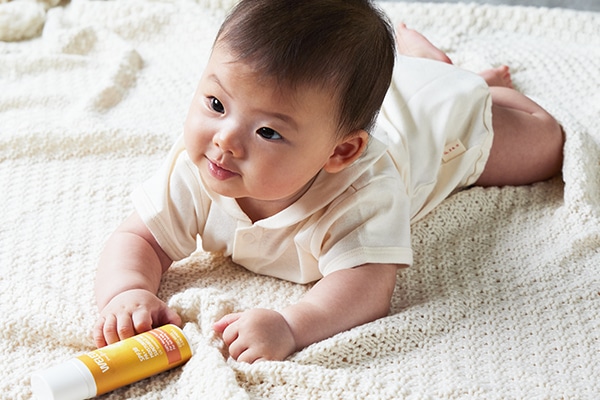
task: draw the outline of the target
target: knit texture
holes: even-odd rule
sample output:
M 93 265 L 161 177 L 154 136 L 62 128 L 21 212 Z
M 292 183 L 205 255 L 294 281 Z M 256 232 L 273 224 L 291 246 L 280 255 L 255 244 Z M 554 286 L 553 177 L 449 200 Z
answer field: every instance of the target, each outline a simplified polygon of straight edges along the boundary
M 600 14 L 503 6 L 391 3 L 383 5 L 392 19 L 418 29 L 449 54 L 456 64 L 474 70 L 508 64 L 517 88 L 536 99 L 562 122 L 567 136 L 563 177 L 530 186 L 467 190 L 454 195 L 412 227 L 416 265 L 399 272 L 390 316 L 318 342 L 281 362 L 246 364 L 229 360 L 211 326 L 223 314 L 252 307 L 281 308 L 297 300 L 310 288 L 250 273 L 218 254 L 198 253 L 172 267 L 164 277 L 159 295 L 181 314 L 195 353 L 187 365 L 107 394 L 104 399 L 393 399 L 397 398 L 486 399 L 597 399 L 600 392 L 600 90 Z M 219 25 L 232 1 L 102 1 L 74 0 L 56 7 L 39 7 L 39 3 L 0 4 L 0 21 L 11 20 L 12 29 L 1 23 L 4 42 L 0 42 L 0 254 L 0 399 L 31 399 L 30 374 L 94 348 L 90 332 L 97 315 L 93 292 L 96 263 L 106 238 L 132 209 L 128 194 L 157 168 L 174 140 L 180 134 L 187 109 Z

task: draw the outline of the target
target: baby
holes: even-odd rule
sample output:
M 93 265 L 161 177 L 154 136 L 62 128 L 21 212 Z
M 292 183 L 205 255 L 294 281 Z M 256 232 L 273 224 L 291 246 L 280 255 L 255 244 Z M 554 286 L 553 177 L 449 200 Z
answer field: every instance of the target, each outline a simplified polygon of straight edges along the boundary
M 175 144 L 161 169 L 133 193 L 135 212 L 111 235 L 101 256 L 96 279 L 96 297 L 100 313 L 93 335 L 99 347 L 167 323 L 181 324 L 181 318 L 157 296 L 162 275 L 175 260 L 183 259 L 196 250 L 198 236 L 203 250 L 223 252 L 248 270 L 299 283 L 317 282 L 299 301 L 281 310 L 253 309 L 228 315 L 213 324 L 234 359 L 240 361 L 281 360 L 304 347 L 348 329 L 388 315 L 398 267 L 411 265 L 410 225 L 455 191 L 470 185 L 526 184 L 551 177 L 561 172 L 563 139 L 561 127 L 545 110 L 513 89 L 506 66 L 487 71 L 480 76 L 454 67 L 449 59 L 418 33 L 400 25 L 397 31 L 399 56 L 395 56 L 394 32 L 384 15 L 367 0 L 241 0 L 223 23 L 192 101 L 181 138 Z

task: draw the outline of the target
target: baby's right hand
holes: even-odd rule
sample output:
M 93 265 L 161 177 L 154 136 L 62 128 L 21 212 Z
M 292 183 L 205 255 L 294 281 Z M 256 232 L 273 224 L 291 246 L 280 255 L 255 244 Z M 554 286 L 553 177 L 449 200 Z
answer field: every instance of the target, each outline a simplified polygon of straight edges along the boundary
M 141 289 L 133 289 L 121 293 L 114 297 L 100 312 L 100 317 L 93 328 L 93 338 L 97 347 L 103 347 L 109 344 L 128 338 L 156 327 L 171 323 L 181 327 L 181 319 L 177 313 L 169 308 L 164 302 L 151 292 Z

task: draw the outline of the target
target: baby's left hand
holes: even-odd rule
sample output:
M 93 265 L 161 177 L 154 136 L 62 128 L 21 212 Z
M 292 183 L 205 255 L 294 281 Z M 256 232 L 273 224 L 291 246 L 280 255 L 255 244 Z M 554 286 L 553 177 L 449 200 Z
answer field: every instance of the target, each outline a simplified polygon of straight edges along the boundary
M 277 311 L 265 309 L 253 309 L 242 312 L 226 315 L 214 324 L 214 330 L 222 335 L 224 342 L 228 346 L 231 357 L 238 361 L 251 363 L 261 360 L 283 360 L 296 350 L 296 344 L 291 329 L 283 316 Z

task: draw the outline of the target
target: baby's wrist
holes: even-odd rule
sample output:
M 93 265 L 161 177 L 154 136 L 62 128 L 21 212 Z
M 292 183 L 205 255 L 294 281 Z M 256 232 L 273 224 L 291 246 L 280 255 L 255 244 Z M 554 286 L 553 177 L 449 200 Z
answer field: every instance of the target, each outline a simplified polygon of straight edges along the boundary
M 302 311 L 300 306 L 296 304 L 288 307 L 280 312 L 284 320 L 288 327 L 291 337 L 293 340 L 296 351 L 300 350 L 313 343 L 305 334 L 307 329 L 308 321 L 305 311 Z
M 97 302 L 99 310 L 103 310 L 107 306 L 116 299 L 125 295 L 131 296 L 132 295 L 141 296 L 145 296 L 149 294 L 156 297 L 156 294 L 147 288 L 131 287 L 129 288 L 125 288 L 113 294 L 112 297 L 108 298 L 103 304 L 99 301 Z

